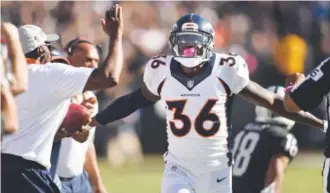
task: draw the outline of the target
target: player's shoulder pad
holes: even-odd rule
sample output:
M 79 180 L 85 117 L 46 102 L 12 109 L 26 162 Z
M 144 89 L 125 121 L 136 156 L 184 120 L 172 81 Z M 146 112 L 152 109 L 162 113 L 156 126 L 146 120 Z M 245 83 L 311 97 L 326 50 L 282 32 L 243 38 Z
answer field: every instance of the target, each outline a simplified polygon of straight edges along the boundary
M 169 69 L 170 63 L 173 57 L 168 55 L 160 55 L 152 58 L 148 61 L 145 68 L 143 80 L 146 85 L 150 91 L 154 94 L 158 96 L 157 90 L 159 85 L 161 84 L 161 82 L 165 80 L 170 71 Z
M 155 72 L 161 71 L 168 67 L 170 63 L 169 58 L 170 60 L 170 56 L 164 55 L 160 55 L 158 56 L 152 57 L 146 64 L 145 70 L 147 70 Z
M 216 54 L 216 58 L 220 61 L 219 62 L 222 62 L 222 64 L 224 67 L 237 67 L 237 63 L 238 64 L 239 64 L 238 66 L 243 65 L 247 64 L 246 63 L 245 59 L 240 55 L 235 53 L 214 53 Z M 224 65 L 227 64 L 229 65 Z M 219 64 L 221 65 L 220 63 Z
M 242 70 L 244 70 L 248 72 L 248 68 L 246 60 L 241 56 L 237 54 L 233 53 L 227 53 L 229 54 L 223 53 L 216 53 L 216 59 L 215 61 L 218 66 L 217 70 L 219 71 L 226 70 L 229 72 L 236 72 Z
M 247 84 L 249 80 L 249 72 L 247 64 L 244 58 L 238 54 L 232 53 L 225 54 L 221 53 L 216 53 L 216 58 L 215 62 L 216 68 L 215 72 L 217 77 L 223 81 L 228 85 L 231 90 L 232 93 L 236 94 L 240 92 Z

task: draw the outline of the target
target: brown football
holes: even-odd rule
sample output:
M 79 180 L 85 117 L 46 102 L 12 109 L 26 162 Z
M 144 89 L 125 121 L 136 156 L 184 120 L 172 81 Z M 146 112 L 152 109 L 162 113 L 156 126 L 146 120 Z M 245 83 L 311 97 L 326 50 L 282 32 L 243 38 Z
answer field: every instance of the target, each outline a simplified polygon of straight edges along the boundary
M 77 131 L 84 125 L 88 123 L 90 118 L 90 113 L 87 108 L 81 105 L 72 103 L 69 107 L 66 115 L 63 121 L 60 126 L 60 128 L 65 128 L 68 133 L 71 134 L 75 133 Z

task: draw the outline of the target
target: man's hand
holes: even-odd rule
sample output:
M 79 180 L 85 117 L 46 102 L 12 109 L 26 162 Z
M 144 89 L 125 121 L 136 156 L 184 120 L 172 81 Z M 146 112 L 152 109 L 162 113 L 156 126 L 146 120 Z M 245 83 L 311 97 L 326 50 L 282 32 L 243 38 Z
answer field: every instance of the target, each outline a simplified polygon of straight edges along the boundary
M 90 119 L 90 121 L 85 125 L 80 128 L 77 128 L 76 132 L 74 133 L 70 133 L 64 128 L 59 128 L 57 132 L 55 137 L 55 141 L 57 141 L 67 137 L 71 137 L 77 141 L 81 143 L 86 141 L 88 138 L 89 132 L 92 126 L 90 124 L 92 119 Z
M 105 33 L 112 38 L 117 38 L 122 36 L 123 32 L 123 24 L 122 7 L 117 4 L 113 6 L 107 11 L 106 10 L 105 18 L 101 20 L 102 26 Z
M 83 102 L 82 100 L 81 105 L 86 107 L 91 113 L 92 114 L 94 114 L 97 109 L 95 109 L 95 104 L 96 106 L 97 101 L 96 97 L 89 97 L 89 98 L 85 95 L 83 95 Z
M 95 115 L 97 110 L 98 110 L 96 106 L 95 106 L 97 102 L 97 98 L 95 97 L 86 98 L 85 94 L 83 97 L 84 97 L 83 101 L 82 101 L 81 105 L 85 106 L 90 111 L 91 115 Z M 96 119 L 95 121 L 95 117 L 91 117 L 91 119 L 89 123 L 90 128 L 91 127 L 95 127 L 97 124 Z
M 300 73 L 294 73 L 286 78 L 285 87 L 286 85 L 286 93 L 284 98 L 284 102 L 285 110 L 289 112 L 298 112 L 301 110 L 297 104 L 292 100 L 289 94 L 293 88 L 301 83 L 305 80 L 305 78 L 304 74 Z
M 90 97 L 85 93 L 82 95 L 83 97 L 82 101 L 83 100 L 80 104 L 88 109 L 90 113 L 90 119 L 88 123 L 81 128 L 74 134 L 71 137 L 75 140 L 81 143 L 85 142 L 88 138 L 90 129 L 93 127 L 92 122 L 92 116 L 95 112 L 97 110 L 95 106 L 95 105 L 97 102 L 97 101 L 96 97 Z
M 56 142 L 62 139 L 70 136 L 69 132 L 64 128 L 59 128 L 57 131 L 56 136 L 55 134 L 54 142 Z
M 285 82 L 286 87 L 289 86 L 294 86 L 298 84 L 299 84 L 305 80 L 305 78 L 304 74 L 300 73 L 295 73 L 291 75 L 286 78 L 286 84 Z
M 92 128 L 88 125 L 86 125 L 84 126 L 74 134 L 71 137 L 75 140 L 81 143 L 85 142 L 86 141 L 87 141 L 89 134 L 90 128 Z
M 110 10 L 106 11 L 105 17 L 101 22 L 103 30 L 109 37 L 109 45 L 107 53 L 104 61 L 102 65 L 100 65 L 97 69 L 93 71 L 91 75 L 88 79 L 83 90 L 83 91 L 94 90 L 101 90 L 113 87 L 119 84 L 120 76 L 123 66 L 123 62 L 124 58 L 123 53 L 123 45 L 122 40 L 123 28 L 123 24 L 122 9 L 119 5 L 115 5 L 110 8 Z

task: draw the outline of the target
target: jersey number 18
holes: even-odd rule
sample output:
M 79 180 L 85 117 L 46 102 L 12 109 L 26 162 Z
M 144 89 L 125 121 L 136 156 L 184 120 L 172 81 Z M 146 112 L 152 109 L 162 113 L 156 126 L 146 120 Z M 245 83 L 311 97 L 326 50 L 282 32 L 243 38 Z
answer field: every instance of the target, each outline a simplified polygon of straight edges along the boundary
M 259 133 L 254 132 L 250 132 L 246 134 L 244 133 L 246 132 L 240 132 L 235 138 L 234 145 L 235 159 L 235 163 L 233 167 L 233 175 L 236 176 L 242 176 L 246 171 L 250 161 L 251 157 L 251 155 L 255 149 L 260 137 Z

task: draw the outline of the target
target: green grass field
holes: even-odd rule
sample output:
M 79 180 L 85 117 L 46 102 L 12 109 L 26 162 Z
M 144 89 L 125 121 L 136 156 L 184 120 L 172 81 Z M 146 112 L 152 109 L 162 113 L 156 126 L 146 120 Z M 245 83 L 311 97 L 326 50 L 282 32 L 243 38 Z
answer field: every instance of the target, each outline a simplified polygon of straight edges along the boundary
M 145 157 L 145 161 L 140 167 L 130 167 L 118 169 L 112 169 L 107 165 L 106 161 L 102 160 L 99 163 L 102 176 L 105 184 L 109 192 L 114 193 L 160 193 L 160 182 L 163 170 L 163 165 L 162 156 L 154 155 L 156 156 L 149 156 Z M 322 181 L 321 173 L 323 161 L 322 153 L 319 152 L 315 153 L 308 153 L 300 153 L 296 159 L 291 163 L 286 173 L 284 188 L 284 193 L 322 193 Z

